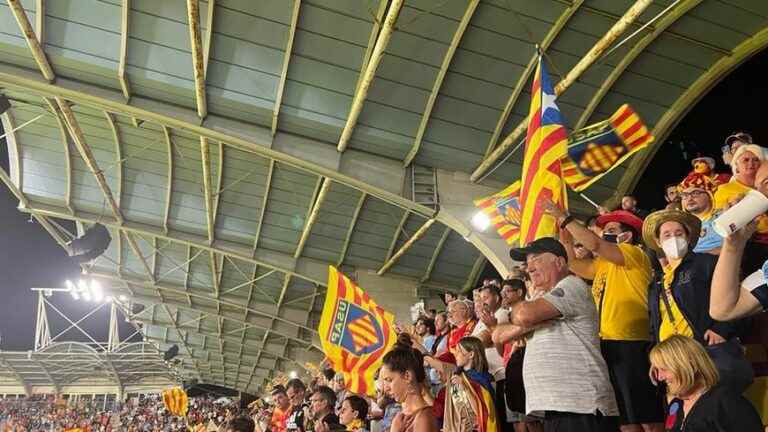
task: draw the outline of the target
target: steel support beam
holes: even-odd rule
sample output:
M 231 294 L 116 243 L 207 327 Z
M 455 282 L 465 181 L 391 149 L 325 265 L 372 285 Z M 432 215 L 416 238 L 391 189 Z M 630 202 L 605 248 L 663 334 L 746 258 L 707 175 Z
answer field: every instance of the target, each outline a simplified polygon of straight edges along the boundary
M 299 258 L 304 248 L 313 227 L 319 215 L 320 209 L 332 184 L 331 180 L 327 178 L 320 179 L 321 185 L 319 185 L 319 192 L 316 193 L 316 198 L 308 216 L 301 234 L 297 248 L 294 254 L 294 258 Z
M 421 279 L 422 283 L 430 279 L 431 275 L 440 253 L 451 232 L 451 228 L 445 228 L 434 250 L 431 258 L 424 275 Z
M 214 15 L 215 10 L 216 0 L 208 0 L 208 6 L 206 14 L 206 28 L 205 37 L 203 43 L 203 53 L 204 75 L 207 79 L 207 71 L 209 63 L 211 42 L 212 42 L 213 31 Z
M 626 70 L 629 66 L 657 37 L 663 33 L 681 17 L 692 9 L 700 4 L 703 0 L 683 0 L 669 13 L 662 17 L 653 25 L 652 30 L 639 39 L 612 70 L 592 97 L 573 128 L 575 131 L 585 126 L 587 122 L 605 96 L 619 78 Z
M 187 292 L 181 287 L 177 287 L 170 284 L 160 284 L 125 276 L 119 276 L 115 274 L 96 271 L 92 271 L 89 275 L 107 280 L 125 282 L 136 287 L 144 288 L 150 294 L 144 295 L 135 290 L 131 297 L 144 305 L 156 303 L 156 293 L 163 293 L 167 295 L 186 296 Z M 284 318 L 278 317 L 271 313 L 232 301 L 217 299 L 193 292 L 188 293 L 192 297 L 211 302 L 219 302 L 226 307 L 241 310 L 247 308 L 251 314 L 278 321 L 316 335 L 317 330 Z M 242 320 L 234 316 L 222 315 L 214 308 L 198 304 L 191 307 L 181 301 L 177 301 L 169 297 L 164 298 L 165 303 L 180 309 L 184 309 L 198 313 L 202 312 L 208 316 L 216 317 L 221 316 L 226 319 L 242 325 L 246 325 L 261 330 L 267 331 L 268 327 Z M 311 341 L 304 340 L 277 330 L 272 329 L 271 332 L 283 337 L 289 338 L 306 346 L 311 346 L 321 349 Z
M 281 73 L 276 93 L 275 104 L 273 110 L 271 128 L 271 136 L 276 135 L 279 114 L 284 91 L 285 84 L 287 76 L 297 24 L 300 11 L 301 0 L 293 0 L 293 5 L 291 19 L 286 45 Z
M 364 102 L 374 78 L 377 69 L 384 55 L 386 48 L 395 29 L 395 22 L 405 0 L 392 0 L 385 20 L 368 63 L 365 66 L 359 85 L 354 94 L 351 107 L 337 147 L 338 152 L 343 152 L 346 148 L 363 107 Z
M 36 35 L 34 30 L 22 5 L 20 0 L 8 0 L 7 2 L 17 22 L 23 36 L 26 41 L 32 56 L 37 64 L 40 71 L 44 78 L 49 82 L 53 82 L 56 78 L 54 73 L 46 57 L 39 39 Z
M 650 4 L 653 0 L 637 0 L 627 11 L 606 33 L 579 61 L 554 88 L 555 95 L 560 95 L 570 87 L 586 69 L 590 67 Z M 516 126 L 514 130 L 509 134 L 489 156 L 484 159 L 471 175 L 471 180 L 476 181 L 486 172 L 515 144 L 527 127 L 528 119 L 526 118 Z
M 408 166 L 412 163 L 418 152 L 430 118 L 432 111 L 446 74 L 460 42 L 479 3 L 479 0 L 470 0 L 467 8 L 455 32 L 442 63 L 429 96 L 411 149 L 404 159 L 403 165 Z
M 163 231 L 167 234 L 169 230 L 170 218 L 170 213 L 172 202 L 173 183 L 174 175 L 174 168 L 173 143 L 171 137 L 171 131 L 166 127 L 162 125 L 162 130 L 164 141 L 166 145 L 167 153 L 166 187 L 165 202 L 163 220 Z
M 126 75 L 127 53 L 128 39 L 130 20 L 129 22 L 131 0 L 122 0 L 121 11 L 121 23 L 120 46 L 119 52 L 118 79 L 123 96 L 126 102 L 131 99 L 131 95 L 129 83 Z
M 60 98 L 55 98 L 56 102 L 65 124 L 81 156 L 94 177 L 111 211 L 113 216 L 119 225 L 124 225 L 124 220 L 118 205 L 113 196 L 102 171 L 99 167 L 93 154 L 90 148 L 87 144 L 83 133 L 68 102 Z M 154 277 L 136 242 L 130 234 L 126 232 L 126 239 L 131 249 L 142 264 L 145 271 L 149 276 L 152 281 Z
M 428 230 L 436 220 L 435 218 L 430 218 L 411 236 L 395 254 L 391 256 L 377 272 L 377 275 L 381 276 L 397 262 Z
M 355 208 L 349 227 L 347 231 L 342 249 L 339 258 L 337 262 L 337 267 L 342 265 L 346 257 L 354 230 L 356 225 L 359 218 L 360 213 L 364 205 L 367 194 L 362 192 Z
M 195 96 L 197 108 L 197 113 L 201 121 L 207 116 L 207 107 L 205 85 L 205 70 L 201 37 L 199 17 L 199 5 L 198 0 L 187 0 L 187 16 L 190 40 L 193 71 L 195 85 Z

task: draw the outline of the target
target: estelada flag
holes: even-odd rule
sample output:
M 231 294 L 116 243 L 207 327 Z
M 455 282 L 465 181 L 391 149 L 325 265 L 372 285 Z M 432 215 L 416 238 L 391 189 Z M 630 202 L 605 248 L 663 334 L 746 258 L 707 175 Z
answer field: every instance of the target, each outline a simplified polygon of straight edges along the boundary
M 569 135 L 568 153 L 562 158 L 562 170 L 564 179 L 570 188 L 577 192 L 584 190 L 597 180 L 627 159 L 631 155 L 645 147 L 654 140 L 653 136 L 633 109 L 625 103 L 607 120 L 586 127 Z
M 381 364 L 384 354 L 390 350 L 395 343 L 397 338 L 394 327 L 394 316 L 377 305 L 362 289 L 332 266 L 329 266 L 328 289 L 318 331 L 324 353 L 333 369 L 343 374 L 346 388 L 357 394 L 375 395 L 374 376 Z
M 561 158 L 567 151 L 567 133 L 561 113 L 556 104 L 556 95 L 541 55 L 538 64 L 531 91 L 531 104 L 529 110 L 528 125 L 523 160 L 520 197 L 521 209 L 520 242 L 523 247 L 532 241 L 542 237 L 551 237 L 557 234 L 558 230 L 555 218 L 546 214 L 539 204 L 543 199 L 549 199 L 561 207 L 567 209 L 567 195 L 562 177 L 561 166 Z
M 502 238 L 510 245 L 519 240 L 521 209 L 519 196 L 520 190 L 520 181 L 516 181 L 496 194 L 483 198 L 474 200 L 475 206 L 481 211 L 488 216 L 492 224 Z

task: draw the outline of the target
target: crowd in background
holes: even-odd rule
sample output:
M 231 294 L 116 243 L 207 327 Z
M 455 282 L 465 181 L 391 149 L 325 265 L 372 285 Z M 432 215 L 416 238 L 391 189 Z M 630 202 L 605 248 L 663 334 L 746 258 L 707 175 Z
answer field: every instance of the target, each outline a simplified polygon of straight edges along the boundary
M 190 399 L 187 420 L 169 414 L 158 394 L 150 394 L 143 398 L 130 398 L 125 402 L 107 410 L 103 410 L 103 403 L 90 400 L 82 400 L 69 404 L 65 401 L 52 396 L 11 399 L 0 399 L 0 432 L 60 432 L 78 429 L 83 432 L 109 432 L 113 431 L 144 432 L 162 432 L 185 431 L 190 427 L 206 426 L 211 422 L 221 426 L 228 418 L 237 414 L 237 407 L 231 404 L 220 403 L 213 397 L 196 397 Z

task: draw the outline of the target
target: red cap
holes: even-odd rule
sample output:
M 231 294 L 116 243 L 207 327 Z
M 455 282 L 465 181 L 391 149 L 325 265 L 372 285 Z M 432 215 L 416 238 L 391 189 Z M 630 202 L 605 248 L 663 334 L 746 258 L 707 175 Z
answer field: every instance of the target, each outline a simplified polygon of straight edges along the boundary
M 609 213 L 599 216 L 596 222 L 599 227 L 603 228 L 606 223 L 613 222 L 617 222 L 625 224 L 632 227 L 638 233 L 642 232 L 643 220 L 630 211 L 622 210 L 616 210 Z

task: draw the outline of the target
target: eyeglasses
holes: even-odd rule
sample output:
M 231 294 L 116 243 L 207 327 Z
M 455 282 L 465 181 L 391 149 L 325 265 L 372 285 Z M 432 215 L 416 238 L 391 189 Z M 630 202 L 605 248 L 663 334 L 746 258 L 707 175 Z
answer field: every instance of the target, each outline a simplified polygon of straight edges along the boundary
M 694 191 L 686 192 L 682 192 L 679 194 L 682 199 L 686 199 L 692 197 L 698 197 L 702 196 L 707 193 L 706 192 L 702 190 L 692 190 Z

